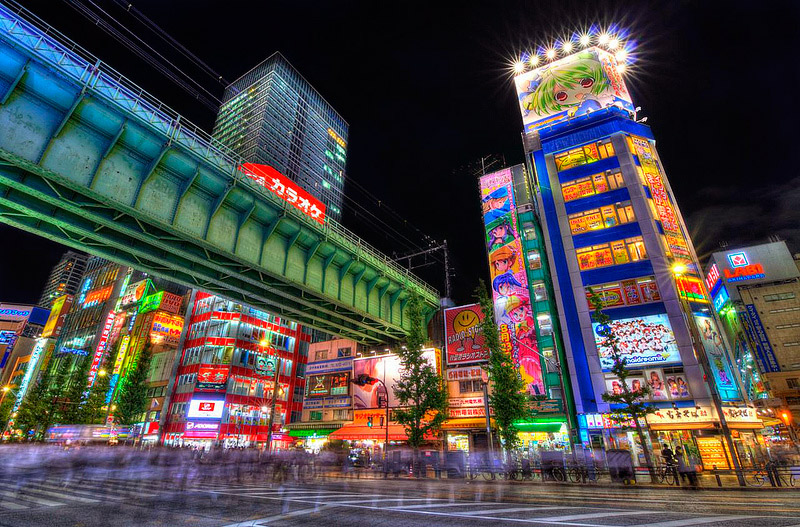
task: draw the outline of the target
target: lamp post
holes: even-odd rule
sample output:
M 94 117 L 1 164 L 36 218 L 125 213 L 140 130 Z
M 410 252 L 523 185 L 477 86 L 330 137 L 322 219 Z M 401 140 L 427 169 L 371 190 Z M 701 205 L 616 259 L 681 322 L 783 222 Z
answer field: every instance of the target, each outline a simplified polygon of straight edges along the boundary
M 16 390 L 7 385 L 2 387 L 2 396 L 0 396 L 0 406 L 4 401 L 5 397 L 10 393 L 15 394 Z M 7 431 L 12 422 L 15 413 L 10 415 L 5 424 L 2 434 L 1 439 L 4 439 Z
M 368 374 L 361 374 L 355 379 L 351 380 L 352 383 L 360 386 L 373 385 L 379 382 L 383 387 L 386 394 L 386 411 L 384 424 L 385 428 L 385 437 L 383 457 L 383 469 L 384 479 L 386 479 L 388 474 L 388 452 L 389 430 L 389 393 L 385 382 L 377 378 L 369 376 Z
M 693 341 L 695 353 L 700 360 L 704 373 L 704 377 L 709 389 L 715 409 L 719 418 L 722 432 L 732 461 L 739 485 L 746 486 L 740 463 L 722 407 L 721 399 L 712 372 L 707 354 L 701 337 L 693 319 L 692 309 L 688 301 L 681 294 L 680 289 L 677 285 L 677 280 L 687 269 L 685 265 L 679 263 L 672 266 L 672 272 L 676 279 L 676 287 L 680 303 Z
M 266 446 L 267 453 L 271 452 L 272 432 L 274 421 L 274 417 L 276 406 L 276 399 L 278 387 L 281 362 L 281 358 L 279 355 L 276 360 L 274 379 L 272 392 L 268 425 L 268 430 Z

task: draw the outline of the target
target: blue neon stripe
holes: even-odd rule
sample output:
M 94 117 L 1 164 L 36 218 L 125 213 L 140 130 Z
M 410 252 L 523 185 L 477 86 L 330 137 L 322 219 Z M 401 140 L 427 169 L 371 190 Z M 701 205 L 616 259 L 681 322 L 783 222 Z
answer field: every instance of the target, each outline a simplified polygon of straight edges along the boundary
M 644 276 L 655 274 L 650 260 L 642 260 L 637 262 L 607 267 L 581 272 L 581 280 L 585 286 Z
M 578 234 L 573 236 L 573 242 L 576 249 L 599 244 L 623 239 L 641 235 L 642 233 L 639 225 L 635 222 L 624 224 L 604 229 Z

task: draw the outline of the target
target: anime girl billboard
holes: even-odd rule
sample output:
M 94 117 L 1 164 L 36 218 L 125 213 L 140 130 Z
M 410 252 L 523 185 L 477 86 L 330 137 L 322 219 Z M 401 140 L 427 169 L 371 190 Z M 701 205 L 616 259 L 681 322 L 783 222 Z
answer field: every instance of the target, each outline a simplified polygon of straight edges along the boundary
M 600 49 L 592 47 L 576 53 L 537 69 L 517 76 L 515 80 L 525 131 L 528 132 L 594 111 L 613 106 L 633 112 L 634 107 L 613 55 Z
M 513 177 L 509 169 L 482 176 L 480 183 L 485 228 L 496 323 L 499 329 L 501 341 L 512 357 L 513 362 L 526 386 L 526 391 L 533 395 L 540 395 L 545 393 L 534 319 L 516 214 L 513 187 Z

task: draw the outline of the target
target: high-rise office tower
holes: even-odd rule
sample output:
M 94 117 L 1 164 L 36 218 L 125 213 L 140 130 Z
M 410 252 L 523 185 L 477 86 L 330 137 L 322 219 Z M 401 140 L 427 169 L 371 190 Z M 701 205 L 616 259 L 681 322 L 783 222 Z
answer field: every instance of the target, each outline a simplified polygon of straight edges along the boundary
M 630 449 L 637 464 L 645 461 L 638 437 L 606 418 L 615 408 L 601 398 L 606 393 L 620 393 L 623 382 L 612 373 L 611 350 L 602 344 L 608 329 L 619 338 L 619 349 L 632 373 L 626 383 L 629 390 L 650 386 L 650 401 L 659 410 L 646 418 L 646 426 L 656 452 L 661 443 L 687 444 L 698 450 L 704 466 L 728 467 L 731 455 L 743 462 L 760 443 L 752 431 L 762 427 L 753 407 L 745 405 L 737 372 L 704 284 L 697 257 L 659 156 L 651 129 L 639 120 L 623 79 L 622 56 L 590 45 L 574 54 L 548 52 L 535 69 L 520 72 L 515 79 L 524 126 L 526 154 L 534 177 L 539 216 L 544 233 L 582 439 L 586 447 L 604 443 L 608 447 Z M 603 328 L 593 318 L 593 308 L 586 297 L 598 293 L 612 322 Z
M 281 54 L 276 52 L 260 64 L 231 84 L 225 91 L 213 132 L 214 137 L 250 162 L 269 165 L 294 181 L 326 206 L 326 215 L 336 220 L 340 218 L 343 199 L 348 133 L 348 124 L 314 88 Z
M 38 304 L 43 307 L 48 309 L 52 306 L 52 302 L 60 296 L 67 294 L 75 294 L 85 271 L 88 255 L 72 251 L 67 251 L 53 268 L 50 274 Z

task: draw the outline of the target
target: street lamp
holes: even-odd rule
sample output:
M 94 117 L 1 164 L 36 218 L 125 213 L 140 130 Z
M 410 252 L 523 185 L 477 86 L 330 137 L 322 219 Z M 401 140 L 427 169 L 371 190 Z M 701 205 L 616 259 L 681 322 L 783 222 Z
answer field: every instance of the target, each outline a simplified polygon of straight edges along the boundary
M 366 374 L 360 374 L 356 379 L 352 379 L 351 382 L 356 385 L 362 387 L 368 385 L 373 385 L 379 382 L 383 387 L 386 394 L 386 414 L 384 423 L 385 427 L 385 434 L 384 451 L 383 455 L 384 459 L 383 467 L 384 479 L 387 478 L 388 472 L 388 452 L 389 430 L 389 391 L 384 381 Z
M 679 302 L 683 310 L 694 345 L 695 354 L 700 358 L 700 362 L 704 371 L 704 378 L 709 388 L 714 406 L 720 420 L 721 429 L 733 463 L 738 482 L 741 487 L 746 485 L 737 453 L 733 443 L 729 427 L 723 412 L 721 399 L 710 365 L 703 341 L 694 322 L 691 307 L 688 300 L 681 295 L 680 288 L 677 283 L 677 279 L 687 271 L 687 266 L 681 263 L 674 263 L 671 269 L 676 280 L 676 286 Z

